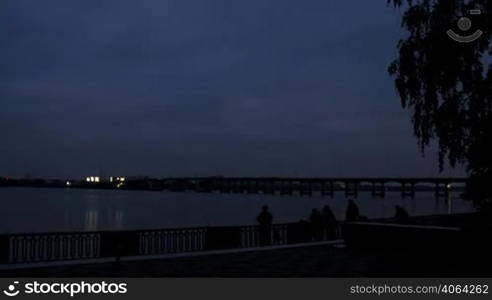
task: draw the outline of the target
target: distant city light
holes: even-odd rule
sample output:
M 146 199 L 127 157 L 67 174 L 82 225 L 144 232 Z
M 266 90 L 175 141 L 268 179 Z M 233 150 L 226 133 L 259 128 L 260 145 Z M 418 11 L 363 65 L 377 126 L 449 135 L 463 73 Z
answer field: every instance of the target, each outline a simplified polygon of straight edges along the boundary
M 99 183 L 101 180 L 102 179 L 98 176 L 89 176 L 91 177 L 87 177 L 86 180 L 88 182 L 95 183 Z
M 108 178 L 102 178 L 99 176 L 89 176 L 91 177 L 86 177 L 86 181 L 92 183 L 98 183 L 103 182 L 108 180 Z M 115 177 L 111 176 L 110 178 L 109 176 L 109 182 L 123 182 L 127 179 L 124 177 Z
M 71 186 L 71 182 L 70 181 L 66 181 L 66 186 Z

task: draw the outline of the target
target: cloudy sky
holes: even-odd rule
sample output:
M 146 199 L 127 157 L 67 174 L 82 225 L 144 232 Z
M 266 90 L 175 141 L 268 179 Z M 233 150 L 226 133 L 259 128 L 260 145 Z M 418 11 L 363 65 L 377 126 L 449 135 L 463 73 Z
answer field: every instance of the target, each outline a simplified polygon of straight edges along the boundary
M 90 174 L 116 174 L 160 176 L 239 175 L 324 176 L 432 176 L 438 174 L 435 152 L 430 151 L 425 159 L 420 155 L 412 130 L 409 112 L 402 109 L 386 68 L 396 56 L 396 41 L 405 35 L 400 28 L 400 12 L 386 5 L 386 1 L 268 0 L 231 1 L 227 0 L 82 0 L 78 1 L 54 0 L 33 1 L 3 0 L 0 5 L 0 176 L 80 177 Z

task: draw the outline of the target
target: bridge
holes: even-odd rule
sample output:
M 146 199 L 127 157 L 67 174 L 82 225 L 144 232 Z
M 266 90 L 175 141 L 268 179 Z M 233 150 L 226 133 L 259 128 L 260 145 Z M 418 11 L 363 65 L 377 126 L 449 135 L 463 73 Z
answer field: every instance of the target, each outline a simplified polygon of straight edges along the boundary
M 291 195 L 295 194 L 312 196 L 315 192 L 323 196 L 333 197 L 336 191 L 344 192 L 346 196 L 357 197 L 360 191 L 369 191 L 373 196 L 384 197 L 387 191 L 400 191 L 402 196 L 414 197 L 417 191 L 433 191 L 436 197 L 447 197 L 454 185 L 465 186 L 468 178 L 442 177 L 314 177 L 310 178 L 292 177 L 181 177 L 162 179 L 164 188 L 173 191 L 183 191 L 190 190 L 201 192 L 242 193 Z
M 464 188 L 467 182 L 467 178 L 444 177 L 224 177 L 219 176 L 215 177 L 184 177 L 152 178 L 144 177 L 124 180 L 124 183 L 111 181 L 89 182 L 82 180 L 9 179 L 0 177 L 0 187 L 14 186 L 19 187 L 30 187 L 108 189 L 135 190 L 146 190 L 159 191 L 166 190 L 180 192 L 186 191 L 205 192 L 238 193 L 294 195 L 294 194 L 311 196 L 315 193 L 325 196 L 334 196 L 335 192 L 343 192 L 348 197 L 357 197 L 360 191 L 371 192 L 374 197 L 384 197 L 388 191 L 399 191 L 403 197 L 414 197 L 417 191 L 433 191 L 436 197 L 447 197 L 452 189 Z

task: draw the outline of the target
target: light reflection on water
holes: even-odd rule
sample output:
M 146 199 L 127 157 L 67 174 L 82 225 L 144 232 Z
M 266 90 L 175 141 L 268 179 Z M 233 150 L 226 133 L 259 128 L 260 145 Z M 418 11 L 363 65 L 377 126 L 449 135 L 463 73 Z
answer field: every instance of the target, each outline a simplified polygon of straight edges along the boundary
M 87 210 L 85 214 L 84 230 L 89 231 L 94 231 L 98 229 L 99 228 L 98 223 L 99 212 L 96 210 Z
M 312 208 L 320 208 L 324 205 L 330 205 L 338 218 L 343 219 L 346 203 L 346 199 L 343 193 L 337 193 L 335 198 L 316 196 L 292 196 L 244 194 L 203 194 L 191 192 L 184 193 L 135 191 L 15 188 L 0 188 L 0 200 L 3 204 L 0 214 L 0 233 L 68 231 L 125 230 L 155 228 L 233 225 L 255 224 L 255 218 L 263 204 L 269 205 L 274 216 L 274 223 L 294 222 L 303 218 L 307 219 Z M 401 198 L 400 193 L 387 193 L 386 198 L 373 198 L 370 193 L 361 193 L 356 201 L 360 207 L 361 214 L 372 218 L 391 217 L 394 212 L 394 204 L 403 205 L 411 215 L 420 215 L 472 211 L 471 204 L 458 198 L 458 193 L 452 195 L 450 199 L 436 198 L 432 192 L 418 192 L 415 198 Z

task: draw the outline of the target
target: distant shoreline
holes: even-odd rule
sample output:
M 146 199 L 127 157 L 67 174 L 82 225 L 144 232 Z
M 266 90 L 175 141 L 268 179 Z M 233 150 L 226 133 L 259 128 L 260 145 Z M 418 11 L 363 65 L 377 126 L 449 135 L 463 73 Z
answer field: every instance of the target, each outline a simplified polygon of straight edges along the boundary
M 250 187 L 244 184 L 240 186 L 225 186 L 222 181 L 237 180 L 242 179 L 228 178 L 222 178 L 184 179 L 173 178 L 159 179 L 143 177 L 144 178 L 128 178 L 123 182 L 112 182 L 108 181 L 92 182 L 81 180 L 65 179 L 67 180 L 55 179 L 16 179 L 0 177 L 0 187 L 49 188 L 99 189 L 126 190 L 161 191 L 166 190 L 176 192 L 192 191 L 197 192 L 212 192 L 216 191 L 228 193 L 244 193 L 273 194 L 278 191 L 281 194 L 290 194 L 299 193 L 303 195 L 315 192 L 321 192 L 325 194 L 324 186 L 320 183 L 322 179 L 298 179 L 280 178 L 276 179 L 264 178 L 258 178 L 258 183 L 251 191 Z M 388 185 L 378 186 L 377 192 L 379 197 L 381 192 L 406 192 L 408 197 L 412 195 L 407 193 L 420 192 L 424 192 L 447 191 L 448 187 L 435 187 L 428 183 L 415 183 L 411 188 L 406 185 L 409 184 L 402 179 L 402 183 L 398 185 L 398 179 L 371 179 L 379 184 L 387 182 Z M 375 192 L 374 185 L 362 183 L 355 188 L 355 192 Z M 348 189 L 338 182 L 331 187 L 331 193 L 336 192 L 346 192 Z M 464 192 L 466 187 L 464 185 L 455 185 L 450 189 L 454 192 Z M 365 181 L 354 177 L 354 179 L 340 179 L 340 182 L 345 180 L 349 183 L 362 181 Z M 295 182 L 285 190 L 282 181 L 290 181 Z M 465 179 L 460 178 L 454 179 L 443 179 L 437 178 L 434 180 L 455 180 L 461 182 Z M 261 186 L 263 180 L 274 182 L 267 186 Z M 407 179 L 411 182 L 416 179 Z M 308 183 L 310 186 L 303 186 Z M 275 181 L 280 182 L 276 184 Z

